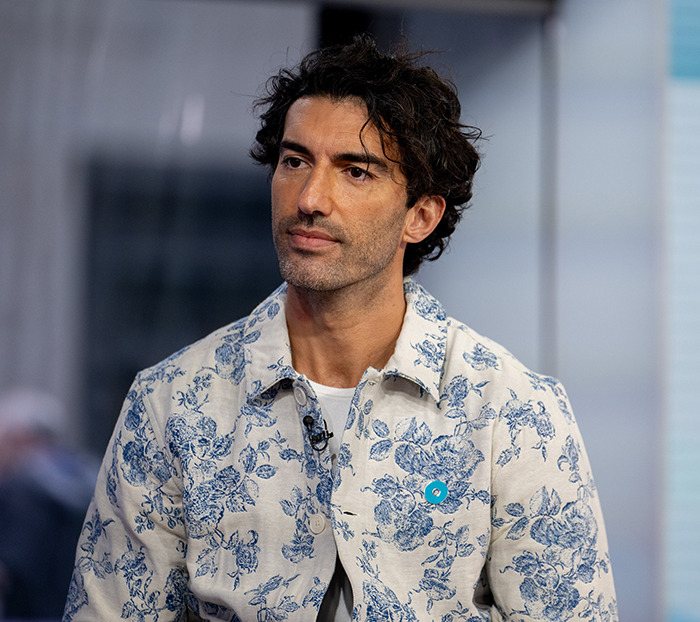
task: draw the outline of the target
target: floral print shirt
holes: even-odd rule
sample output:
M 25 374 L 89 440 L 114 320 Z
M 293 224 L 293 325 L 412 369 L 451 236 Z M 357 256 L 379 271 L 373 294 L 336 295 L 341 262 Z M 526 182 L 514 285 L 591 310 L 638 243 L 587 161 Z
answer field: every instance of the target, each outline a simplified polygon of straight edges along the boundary
M 447 316 L 440 304 L 412 279 L 405 280 L 407 311 L 393 356 L 383 370 L 368 368 L 355 391 L 334 473 L 328 450 L 315 451 L 308 437 L 324 430 L 318 401 L 308 380 L 293 370 L 284 310 L 287 288 L 283 285 L 247 317 L 222 329 L 138 375 L 125 400 L 83 528 L 64 616 L 64 621 L 107 620 L 313 621 L 339 557 L 351 582 L 354 598 L 353 620 L 480 622 L 484 620 L 617 621 L 616 603 L 602 515 L 587 458 L 566 394 L 557 380 L 530 372 L 503 348 Z

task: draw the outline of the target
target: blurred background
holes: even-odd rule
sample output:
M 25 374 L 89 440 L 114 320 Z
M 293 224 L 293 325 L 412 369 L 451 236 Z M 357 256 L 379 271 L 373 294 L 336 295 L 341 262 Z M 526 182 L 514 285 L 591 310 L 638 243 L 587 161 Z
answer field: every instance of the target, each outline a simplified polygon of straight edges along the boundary
M 0 466 L 0 561 L 6 616 L 54 618 L 29 606 L 41 596 L 30 580 L 49 565 L 62 601 L 73 553 L 18 550 L 24 534 L 73 547 L 96 467 L 135 372 L 246 313 L 280 282 L 269 234 L 267 175 L 246 156 L 257 126 L 251 106 L 267 76 L 321 44 L 340 42 L 361 31 L 372 32 L 383 46 L 403 37 L 412 47 L 442 51 L 428 61 L 458 85 L 465 122 L 480 127 L 486 136 L 474 200 L 445 258 L 421 269 L 420 279 L 445 305 L 449 313 L 505 345 L 530 368 L 560 377 L 569 392 L 594 470 L 606 519 L 621 619 L 630 622 L 695 622 L 700 620 L 700 214 L 700 0 L 385 0 L 336 2 L 248 0 L 0 0 L 0 442 Z M 14 504 L 18 471 L 27 463 L 47 466 L 34 477 L 44 507 Z M 46 525 L 16 519 L 51 515 Z

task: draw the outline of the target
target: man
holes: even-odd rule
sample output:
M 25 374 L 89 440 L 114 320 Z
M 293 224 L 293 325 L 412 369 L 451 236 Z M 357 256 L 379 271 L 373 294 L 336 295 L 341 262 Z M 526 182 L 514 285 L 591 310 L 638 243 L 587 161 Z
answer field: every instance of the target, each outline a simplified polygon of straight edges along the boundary
M 103 466 L 79 548 L 64 620 L 333 620 L 451 621 L 510 620 L 617 620 L 616 606 L 602 518 L 589 466 L 564 390 L 556 380 L 531 373 L 499 346 L 446 316 L 440 304 L 409 277 L 424 259 L 440 255 L 469 197 L 479 158 L 472 144 L 479 132 L 459 124 L 460 107 L 453 88 L 410 56 L 385 56 L 362 37 L 349 46 L 311 53 L 296 70 L 283 70 L 269 84 L 253 157 L 272 168 L 272 231 L 285 283 L 246 318 L 222 329 L 139 375 L 130 391 Z

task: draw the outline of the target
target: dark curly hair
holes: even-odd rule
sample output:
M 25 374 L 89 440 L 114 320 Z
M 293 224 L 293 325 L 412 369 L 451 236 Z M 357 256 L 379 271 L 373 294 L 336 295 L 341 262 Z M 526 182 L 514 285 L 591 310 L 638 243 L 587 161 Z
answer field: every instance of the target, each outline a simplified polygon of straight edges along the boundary
M 407 245 L 402 271 L 406 275 L 414 273 L 424 259 L 435 260 L 442 254 L 472 195 L 472 180 L 481 160 L 473 144 L 482 135 L 478 129 L 460 123 L 461 108 L 454 85 L 430 68 L 416 64 L 422 53 L 401 52 L 389 55 L 381 52 L 369 36 L 357 36 L 350 45 L 324 48 L 308 54 L 295 69 L 282 69 L 267 81 L 267 94 L 256 101 L 255 107 L 264 111 L 260 114 L 261 125 L 250 153 L 254 160 L 274 170 L 277 166 L 286 115 L 291 105 L 301 97 L 326 96 L 336 100 L 359 98 L 365 102 L 368 113 L 368 122 L 377 127 L 383 146 L 388 139 L 398 145 L 401 170 L 407 179 L 408 208 L 424 195 L 441 196 L 447 201 L 444 215 L 434 231 L 421 242 Z

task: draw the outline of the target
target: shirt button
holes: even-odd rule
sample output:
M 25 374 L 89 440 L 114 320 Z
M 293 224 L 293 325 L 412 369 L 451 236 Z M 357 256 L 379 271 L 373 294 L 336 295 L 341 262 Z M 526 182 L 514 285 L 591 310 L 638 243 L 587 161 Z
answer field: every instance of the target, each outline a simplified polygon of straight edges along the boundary
M 324 517 L 319 513 L 310 516 L 310 528 L 312 532 L 316 535 L 322 533 L 325 528 L 326 521 Z
M 296 401 L 299 405 L 304 406 L 307 402 L 307 397 L 306 393 L 302 387 L 298 386 L 294 388 L 294 396 Z

